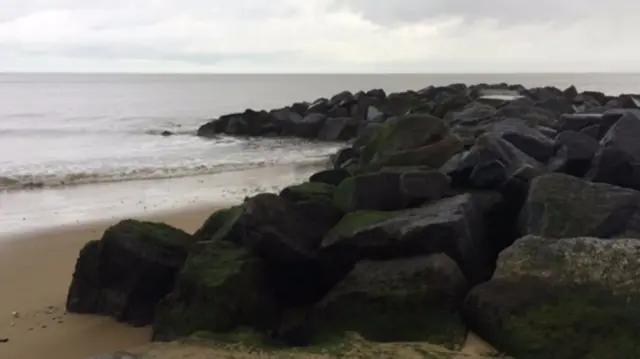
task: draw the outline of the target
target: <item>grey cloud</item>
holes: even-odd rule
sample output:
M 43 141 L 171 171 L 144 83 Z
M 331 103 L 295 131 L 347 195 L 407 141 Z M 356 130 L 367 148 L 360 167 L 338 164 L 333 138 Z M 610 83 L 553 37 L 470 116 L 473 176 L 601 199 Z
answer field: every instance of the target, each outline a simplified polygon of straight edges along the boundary
M 334 0 L 334 7 L 345 7 L 358 12 L 370 20 L 384 24 L 415 22 L 444 17 L 459 16 L 469 21 L 492 19 L 503 25 L 509 25 L 533 23 L 558 23 L 575 20 L 586 17 L 619 16 L 626 16 L 631 13 L 637 14 L 640 9 L 640 4 L 629 0 L 540 0 L 534 1 L 520 0 L 373 0 Z

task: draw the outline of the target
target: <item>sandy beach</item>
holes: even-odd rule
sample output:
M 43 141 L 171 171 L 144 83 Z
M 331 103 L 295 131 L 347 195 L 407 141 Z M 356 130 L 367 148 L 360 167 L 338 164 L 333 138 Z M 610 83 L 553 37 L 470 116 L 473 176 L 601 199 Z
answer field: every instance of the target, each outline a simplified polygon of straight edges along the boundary
M 64 306 L 68 287 L 79 250 L 87 241 L 99 238 L 105 228 L 118 220 L 105 221 L 55 228 L 21 236 L 13 236 L 0 245 L 0 281 L 2 288 L 0 298 L 0 339 L 8 339 L 7 343 L 0 343 L 0 358 L 23 359 L 53 358 L 82 359 L 106 352 L 125 349 L 142 345 L 148 342 L 150 333 L 149 328 L 134 328 L 123 325 L 106 318 L 65 314 Z M 153 215 L 135 216 L 141 219 L 164 222 L 190 232 L 198 228 L 207 216 L 214 212 L 216 206 L 200 206 L 173 212 L 166 212 Z

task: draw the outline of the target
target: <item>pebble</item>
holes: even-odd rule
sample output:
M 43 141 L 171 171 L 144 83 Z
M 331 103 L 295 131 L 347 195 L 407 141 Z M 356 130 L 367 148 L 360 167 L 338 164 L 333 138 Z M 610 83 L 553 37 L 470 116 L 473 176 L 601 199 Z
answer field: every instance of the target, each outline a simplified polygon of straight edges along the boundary
M 19 318 L 20 316 L 19 312 L 14 311 L 13 313 L 12 311 L 12 316 L 15 318 Z

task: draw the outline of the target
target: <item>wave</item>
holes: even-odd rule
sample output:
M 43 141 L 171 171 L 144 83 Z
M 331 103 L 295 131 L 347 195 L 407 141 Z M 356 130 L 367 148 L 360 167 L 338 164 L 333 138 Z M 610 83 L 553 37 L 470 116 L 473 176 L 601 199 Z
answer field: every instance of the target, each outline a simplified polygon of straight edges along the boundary
M 164 127 L 147 129 L 141 128 L 79 128 L 71 127 L 67 128 L 61 127 L 59 128 L 0 128 L 0 136 L 49 136 L 72 135 L 84 135 L 117 134 L 140 135 L 146 135 L 165 136 L 168 131 L 171 135 L 183 135 L 196 136 L 198 127 L 180 128 Z
M 42 174 L 23 174 L 11 176 L 0 176 L 0 191 L 4 192 L 80 185 L 89 184 L 163 179 L 198 176 L 227 172 L 241 171 L 264 167 L 285 165 L 306 166 L 322 166 L 328 163 L 328 156 L 323 155 L 294 159 L 264 160 L 246 163 L 222 163 L 209 166 L 201 165 L 194 167 L 173 167 L 125 169 L 102 172 L 85 172 Z

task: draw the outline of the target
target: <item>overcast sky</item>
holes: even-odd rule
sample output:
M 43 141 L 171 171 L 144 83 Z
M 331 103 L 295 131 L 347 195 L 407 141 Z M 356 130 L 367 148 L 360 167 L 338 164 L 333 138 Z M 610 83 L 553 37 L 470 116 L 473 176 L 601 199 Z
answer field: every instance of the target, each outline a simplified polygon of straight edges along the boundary
M 640 2 L 627 0 L 264 0 L 0 0 L 0 71 L 163 72 L 449 72 L 640 71 Z

